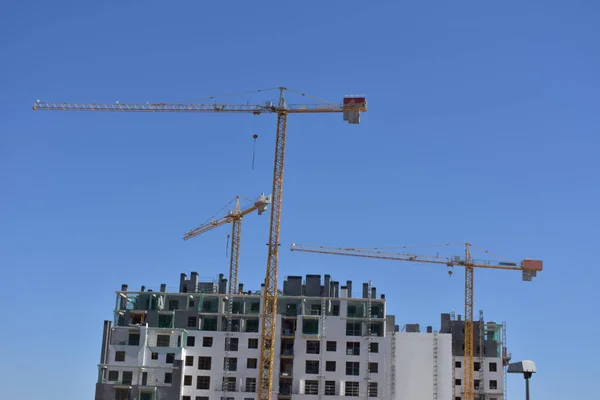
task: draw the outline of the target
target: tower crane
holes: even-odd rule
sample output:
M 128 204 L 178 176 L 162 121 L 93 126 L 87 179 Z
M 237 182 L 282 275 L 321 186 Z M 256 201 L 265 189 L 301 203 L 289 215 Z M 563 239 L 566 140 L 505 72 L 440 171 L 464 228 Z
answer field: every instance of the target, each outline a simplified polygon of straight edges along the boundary
M 149 104 L 65 103 L 35 101 L 32 110 L 119 112 L 141 112 L 160 113 L 164 112 L 221 113 L 247 113 L 258 115 L 265 113 L 277 115 L 274 167 L 272 187 L 272 203 L 270 221 L 267 264 L 266 271 L 261 325 L 260 366 L 257 400 L 271 400 L 272 392 L 275 349 L 274 345 L 276 324 L 278 273 L 278 261 L 284 170 L 288 114 L 342 113 L 344 121 L 353 124 L 360 124 L 360 113 L 367 111 L 366 97 L 359 95 L 344 96 L 342 103 L 288 105 L 285 100 L 284 91 L 294 92 L 284 87 L 279 87 L 279 99 L 277 104 L 269 102 L 260 105 L 204 104 L 184 104 L 180 103 L 170 104 L 165 103 Z M 306 97 L 310 97 L 303 93 L 295 92 Z
M 232 329 L 233 301 L 232 295 L 237 293 L 238 281 L 241 228 L 242 218 L 254 211 L 258 211 L 259 216 L 263 214 L 267 207 L 271 202 L 270 196 L 260 195 L 253 205 L 243 210 L 240 209 L 239 195 L 235 199 L 235 209 L 223 217 L 204 224 L 190 231 L 184 235 L 184 240 L 188 240 L 201 234 L 227 223 L 232 223 L 230 264 L 229 275 L 229 288 L 228 293 L 230 297 L 227 303 L 227 319 L 225 341 L 225 348 L 226 354 L 224 366 L 224 382 L 223 386 L 224 396 L 226 399 L 229 388 L 228 380 L 230 371 L 229 354 L 231 346 Z
M 239 195 L 235 199 L 235 207 L 234 211 L 230 211 L 226 216 L 220 218 L 206 223 L 188 232 L 184 236 L 184 240 L 188 240 L 227 223 L 232 223 L 230 264 L 229 277 L 229 294 L 236 294 L 238 285 L 239 257 L 240 251 L 241 229 L 242 218 L 256 210 L 260 216 L 264 213 L 271 202 L 271 197 L 261 194 L 254 203 L 253 205 L 243 210 L 240 209 Z
M 465 257 L 456 256 L 451 258 L 436 256 L 425 256 L 406 253 L 387 252 L 376 249 L 340 248 L 324 246 L 304 245 L 292 244 L 291 251 L 371 258 L 445 265 L 449 267 L 461 266 L 465 268 L 465 323 L 464 342 L 465 360 L 464 389 L 465 400 L 473 400 L 473 364 L 473 328 L 474 268 L 522 271 L 522 281 L 531 281 L 544 266 L 541 260 L 526 259 L 519 263 L 511 262 L 496 262 L 485 260 L 477 260 L 473 259 L 470 248 L 474 245 L 465 242 Z

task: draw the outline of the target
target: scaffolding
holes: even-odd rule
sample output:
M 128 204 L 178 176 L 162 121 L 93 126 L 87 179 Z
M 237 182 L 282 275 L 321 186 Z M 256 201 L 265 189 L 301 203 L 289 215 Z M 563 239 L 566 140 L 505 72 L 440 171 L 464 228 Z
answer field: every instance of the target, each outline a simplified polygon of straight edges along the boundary
M 228 296 L 224 299 L 227 301 L 226 320 L 225 347 L 225 352 L 222 385 L 223 396 L 224 400 L 229 398 L 228 393 L 230 390 L 231 373 L 230 368 L 230 364 L 231 340 L 233 335 L 232 331 L 233 309 L 233 305 L 234 301 L 233 296 L 236 292 L 236 282 L 232 279 L 229 280 Z M 231 389 L 235 390 L 235 386 Z
M 455 397 L 456 368 L 455 345 L 455 328 L 456 316 L 454 311 L 450 311 L 450 327 L 452 347 L 451 353 L 452 355 L 452 378 L 451 382 L 452 392 L 452 397 Z
M 433 334 L 433 396 L 433 400 L 438 400 L 438 345 L 439 347 L 438 338 L 438 331 L 434 329 Z
M 396 372 L 396 328 L 395 325 L 391 335 L 391 365 L 390 372 L 391 376 L 389 380 L 390 384 L 389 390 L 391 399 L 395 399 L 395 394 Z
M 371 355 L 371 348 L 372 338 L 371 334 L 372 328 L 372 281 L 369 281 L 367 291 L 367 308 L 366 339 L 367 344 L 366 349 L 367 357 L 365 379 L 366 384 L 365 391 L 365 400 L 369 400 L 369 397 L 371 397 Z
M 479 344 L 478 348 L 479 368 L 478 374 L 479 382 L 478 386 L 479 400 L 485 400 L 485 381 L 484 376 L 485 354 L 485 329 L 486 325 L 484 319 L 483 311 L 479 309 Z
M 321 309 L 320 313 L 319 334 L 320 345 L 319 354 L 320 352 L 319 361 L 319 386 L 318 388 L 319 400 L 322 400 L 325 390 L 325 373 L 326 369 L 325 366 L 324 355 L 326 351 L 326 331 L 327 307 L 328 301 L 323 292 L 321 295 Z
M 508 400 L 507 393 L 507 369 L 511 359 L 511 354 L 507 352 L 507 346 L 506 342 L 507 338 L 506 331 L 506 321 L 502 321 L 502 358 L 504 374 L 503 386 L 503 394 L 504 400 Z

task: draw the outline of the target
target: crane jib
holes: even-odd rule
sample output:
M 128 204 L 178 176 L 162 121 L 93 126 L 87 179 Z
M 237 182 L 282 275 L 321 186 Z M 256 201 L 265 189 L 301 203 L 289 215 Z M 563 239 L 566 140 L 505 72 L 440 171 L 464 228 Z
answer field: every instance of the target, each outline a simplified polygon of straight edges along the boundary
M 353 111 L 366 112 L 366 102 L 362 103 L 334 104 L 302 104 L 288 105 L 283 108 L 270 105 L 241 105 L 219 104 L 122 104 L 115 103 L 113 104 L 108 103 L 63 103 L 35 102 L 32 110 L 79 111 L 133 112 L 204 112 L 275 113 L 283 112 L 292 113 L 323 113 Z

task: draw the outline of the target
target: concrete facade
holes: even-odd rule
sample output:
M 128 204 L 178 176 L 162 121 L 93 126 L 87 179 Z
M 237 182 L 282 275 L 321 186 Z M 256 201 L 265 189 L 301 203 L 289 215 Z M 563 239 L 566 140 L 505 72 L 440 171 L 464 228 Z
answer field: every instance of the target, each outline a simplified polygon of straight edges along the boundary
M 401 332 L 396 334 L 396 379 L 395 400 L 430 400 L 434 398 L 432 394 L 434 390 L 434 363 L 437 363 L 437 400 L 452 399 L 452 360 L 451 353 L 452 339 L 450 334 L 437 334 L 438 344 L 434 347 L 434 333 Z M 437 356 L 433 353 L 437 346 Z
M 308 275 L 287 277 L 279 294 L 273 385 L 275 399 L 283 400 L 316 400 L 315 397 L 339 400 L 343 397 L 361 397 L 366 399 L 405 400 L 431 399 L 435 389 L 439 400 L 455 400 L 461 397 L 460 385 L 453 387 L 453 362 L 463 362 L 458 354 L 457 336 L 452 340 L 448 315 L 442 313 L 440 333 L 434 333 L 429 326 L 426 333 L 421 333 L 418 324 L 405 325 L 405 332 L 400 332 L 394 315 L 387 314 L 385 295 L 376 296 L 376 289 L 363 283 L 360 297 L 353 297 L 353 282 L 347 281 L 342 286 L 328 275 Z M 240 283 L 238 294 L 226 294 L 227 282 L 222 273 L 215 282 L 199 282 L 197 274 L 193 272 L 189 280 L 185 274 L 180 275 L 180 292 L 168 293 L 164 284 L 158 292 L 142 289 L 137 292 L 129 291 L 126 284 L 117 292 L 113 321 L 105 321 L 95 400 L 255 400 L 258 381 L 260 333 L 261 290 L 245 290 Z M 488 386 L 496 379 L 499 390 L 503 387 L 501 359 L 496 372 L 487 374 L 485 379 Z M 231 347 L 226 349 L 228 304 L 232 300 Z M 489 370 L 494 357 L 489 357 L 483 368 Z M 463 379 L 457 367 L 454 371 L 454 379 Z M 224 371 L 225 359 L 229 359 L 229 371 Z M 493 397 L 487 396 L 485 400 L 501 400 Z

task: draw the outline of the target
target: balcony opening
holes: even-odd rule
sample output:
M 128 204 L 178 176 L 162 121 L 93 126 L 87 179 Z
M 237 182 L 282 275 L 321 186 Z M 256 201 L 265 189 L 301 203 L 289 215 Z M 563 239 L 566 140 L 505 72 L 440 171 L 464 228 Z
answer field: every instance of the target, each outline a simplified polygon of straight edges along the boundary
M 282 335 L 288 336 L 292 336 L 295 334 L 297 321 L 295 320 L 283 320 L 282 323 Z
M 294 317 L 298 315 L 298 305 L 296 304 L 288 304 L 286 305 L 285 316 Z
M 205 331 L 216 331 L 217 329 L 217 318 L 215 317 L 206 317 L 208 318 L 203 318 L 203 324 L 202 330 Z
M 319 321 L 315 319 L 316 320 L 303 320 L 302 333 L 308 335 L 317 335 L 318 333 L 319 325 Z
M 120 389 L 115 389 L 115 400 L 130 400 L 131 398 L 131 389 L 118 388 Z
M 292 393 L 292 385 L 291 383 L 287 381 L 284 381 L 279 383 L 279 390 L 278 394 L 283 395 L 291 395 Z
M 293 366 L 293 361 L 291 360 L 281 360 L 280 367 L 280 373 L 282 377 L 290 377 L 292 376 Z
M 231 319 L 231 332 L 240 332 L 240 319 Z M 227 327 L 228 319 L 227 317 L 223 317 L 222 320 L 222 325 L 221 330 L 223 331 L 227 331 Z
M 146 321 L 146 313 L 144 312 L 134 312 L 130 313 L 130 318 L 129 325 L 132 326 L 138 326 L 143 325 Z
M 218 299 L 216 298 L 214 299 L 206 299 L 203 301 L 202 308 L 202 312 L 205 313 L 214 313 L 218 312 Z
M 245 331 L 248 332 L 255 332 L 253 333 L 259 332 L 259 320 L 257 319 L 247 319 L 245 323 Z
M 371 323 L 371 336 L 376 336 L 380 337 L 383 336 L 383 323 L 378 322 L 376 323 Z
M 383 318 L 383 305 L 381 304 L 372 304 L 371 309 L 371 317 L 374 318 Z
M 243 314 L 244 312 L 243 301 L 241 300 L 234 300 L 232 306 L 232 313 L 235 314 Z
M 174 326 L 174 315 L 172 314 L 159 314 L 158 317 L 158 327 L 161 328 L 173 328 Z
M 364 318 L 365 316 L 365 308 L 366 304 L 361 302 L 362 303 L 349 303 L 347 306 L 347 317 L 352 318 Z

